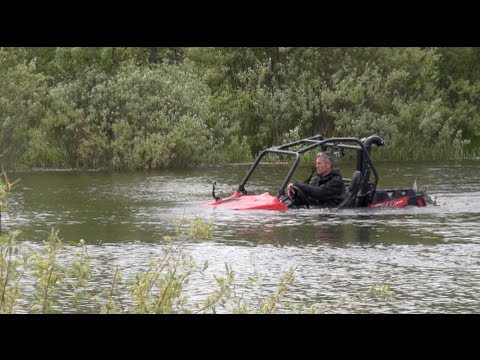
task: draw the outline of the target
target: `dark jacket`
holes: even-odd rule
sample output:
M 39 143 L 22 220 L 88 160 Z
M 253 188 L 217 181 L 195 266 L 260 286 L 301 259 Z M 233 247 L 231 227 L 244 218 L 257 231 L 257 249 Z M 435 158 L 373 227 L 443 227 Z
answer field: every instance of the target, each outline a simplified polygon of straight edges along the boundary
M 305 199 L 299 199 L 299 195 L 295 197 L 295 205 L 310 205 L 326 207 L 335 207 L 345 198 L 346 192 L 344 182 L 341 174 L 339 170 L 334 169 L 330 174 L 324 177 L 317 176 L 308 184 L 299 182 L 294 184 L 302 191 Z M 306 199 L 307 204 L 304 203 Z

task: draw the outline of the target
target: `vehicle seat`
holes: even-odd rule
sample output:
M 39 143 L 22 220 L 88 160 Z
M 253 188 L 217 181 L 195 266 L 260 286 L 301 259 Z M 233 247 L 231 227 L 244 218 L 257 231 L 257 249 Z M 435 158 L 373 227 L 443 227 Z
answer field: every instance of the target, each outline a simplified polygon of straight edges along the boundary
M 360 192 L 361 184 L 361 172 L 357 170 L 353 173 L 353 174 L 348 187 L 347 193 L 345 199 L 336 207 L 338 208 L 342 208 L 355 207 L 356 205 L 356 201 L 359 190 Z

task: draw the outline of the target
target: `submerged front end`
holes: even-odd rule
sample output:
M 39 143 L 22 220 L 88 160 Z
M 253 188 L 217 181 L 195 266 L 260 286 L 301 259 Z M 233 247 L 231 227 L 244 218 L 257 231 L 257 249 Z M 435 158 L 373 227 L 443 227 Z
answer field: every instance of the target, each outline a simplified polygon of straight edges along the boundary
M 203 205 L 219 208 L 238 210 L 274 210 L 279 211 L 288 210 L 288 208 L 278 197 L 270 195 L 268 192 L 256 195 L 242 194 L 236 190 L 230 197 L 224 198 L 203 203 Z

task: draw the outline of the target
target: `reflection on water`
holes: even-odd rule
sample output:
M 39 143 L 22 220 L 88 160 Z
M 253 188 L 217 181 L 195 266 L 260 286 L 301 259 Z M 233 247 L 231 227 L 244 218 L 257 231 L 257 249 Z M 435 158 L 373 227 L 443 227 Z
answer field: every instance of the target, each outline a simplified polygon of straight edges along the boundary
M 431 196 L 437 196 L 438 207 L 391 209 L 333 209 L 291 210 L 283 212 L 222 210 L 200 205 L 211 198 L 211 182 L 217 180 L 217 193 L 223 196 L 232 194 L 245 174 L 248 166 L 228 166 L 176 171 L 150 172 L 132 174 L 95 172 L 55 172 L 10 174 L 11 179 L 22 178 L 10 199 L 8 212 L 1 215 L 6 230 L 21 229 L 25 243 L 37 244 L 47 238 L 51 228 L 57 228 L 65 241 L 77 241 L 82 238 L 90 245 L 90 253 L 97 257 L 98 280 L 114 264 L 119 265 L 129 274 L 133 274 L 158 252 L 163 236 L 173 232 L 175 220 L 183 216 L 191 220 L 198 216 L 212 222 L 217 228 L 209 241 L 193 241 L 187 244 L 189 251 L 199 264 L 209 260 L 208 276 L 196 278 L 187 290 L 187 296 L 195 296 L 213 282 L 213 274 L 223 274 L 225 262 L 237 273 L 236 284 L 241 284 L 254 274 L 262 274 L 265 287 L 274 291 L 283 272 L 289 267 L 297 267 L 294 283 L 289 294 L 291 300 L 312 304 L 333 303 L 342 297 L 348 299 L 376 284 L 389 284 L 395 295 L 392 301 L 360 304 L 352 311 L 397 313 L 426 312 L 476 313 L 480 311 L 480 304 L 475 300 L 480 290 L 480 237 L 478 233 L 480 194 L 477 181 L 480 175 L 480 161 L 467 161 L 459 163 L 379 163 L 380 188 L 410 186 L 417 175 Z M 247 189 L 250 193 L 268 191 L 276 193 L 288 167 L 265 165 Z M 308 177 L 311 169 L 305 166 L 297 180 Z M 340 165 L 346 173 L 353 168 L 353 164 L 345 163 Z

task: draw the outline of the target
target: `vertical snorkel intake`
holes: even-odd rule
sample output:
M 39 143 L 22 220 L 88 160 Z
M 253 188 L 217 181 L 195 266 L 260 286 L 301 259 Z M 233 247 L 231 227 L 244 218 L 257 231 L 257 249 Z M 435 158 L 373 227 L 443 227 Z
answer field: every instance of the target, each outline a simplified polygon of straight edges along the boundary
M 369 153 L 370 153 L 372 143 L 378 146 L 382 146 L 386 144 L 385 143 L 383 139 L 379 136 L 377 135 L 372 135 L 366 138 L 362 138 L 361 141 L 363 142 L 364 146 Z
M 372 143 L 378 146 L 386 145 L 384 141 L 380 136 L 374 134 L 366 138 L 359 139 L 363 146 L 364 150 L 357 153 L 357 169 L 362 175 L 361 197 L 357 200 L 357 205 L 364 206 L 368 206 L 372 203 L 376 190 L 376 188 L 379 178 L 378 174 L 374 166 L 370 156 Z M 373 172 L 374 179 L 370 181 L 371 172 Z
M 364 154 L 364 150 L 357 153 L 357 160 L 356 169 L 363 173 L 367 163 L 367 158 L 370 158 L 371 147 L 373 143 L 374 144 L 378 146 L 382 146 L 386 144 L 385 143 L 384 141 L 380 136 L 376 135 L 371 135 L 371 136 L 364 138 L 360 139 L 360 141 L 363 145 L 364 148 L 366 153 L 368 154 Z M 368 165 L 367 168 L 368 170 Z

